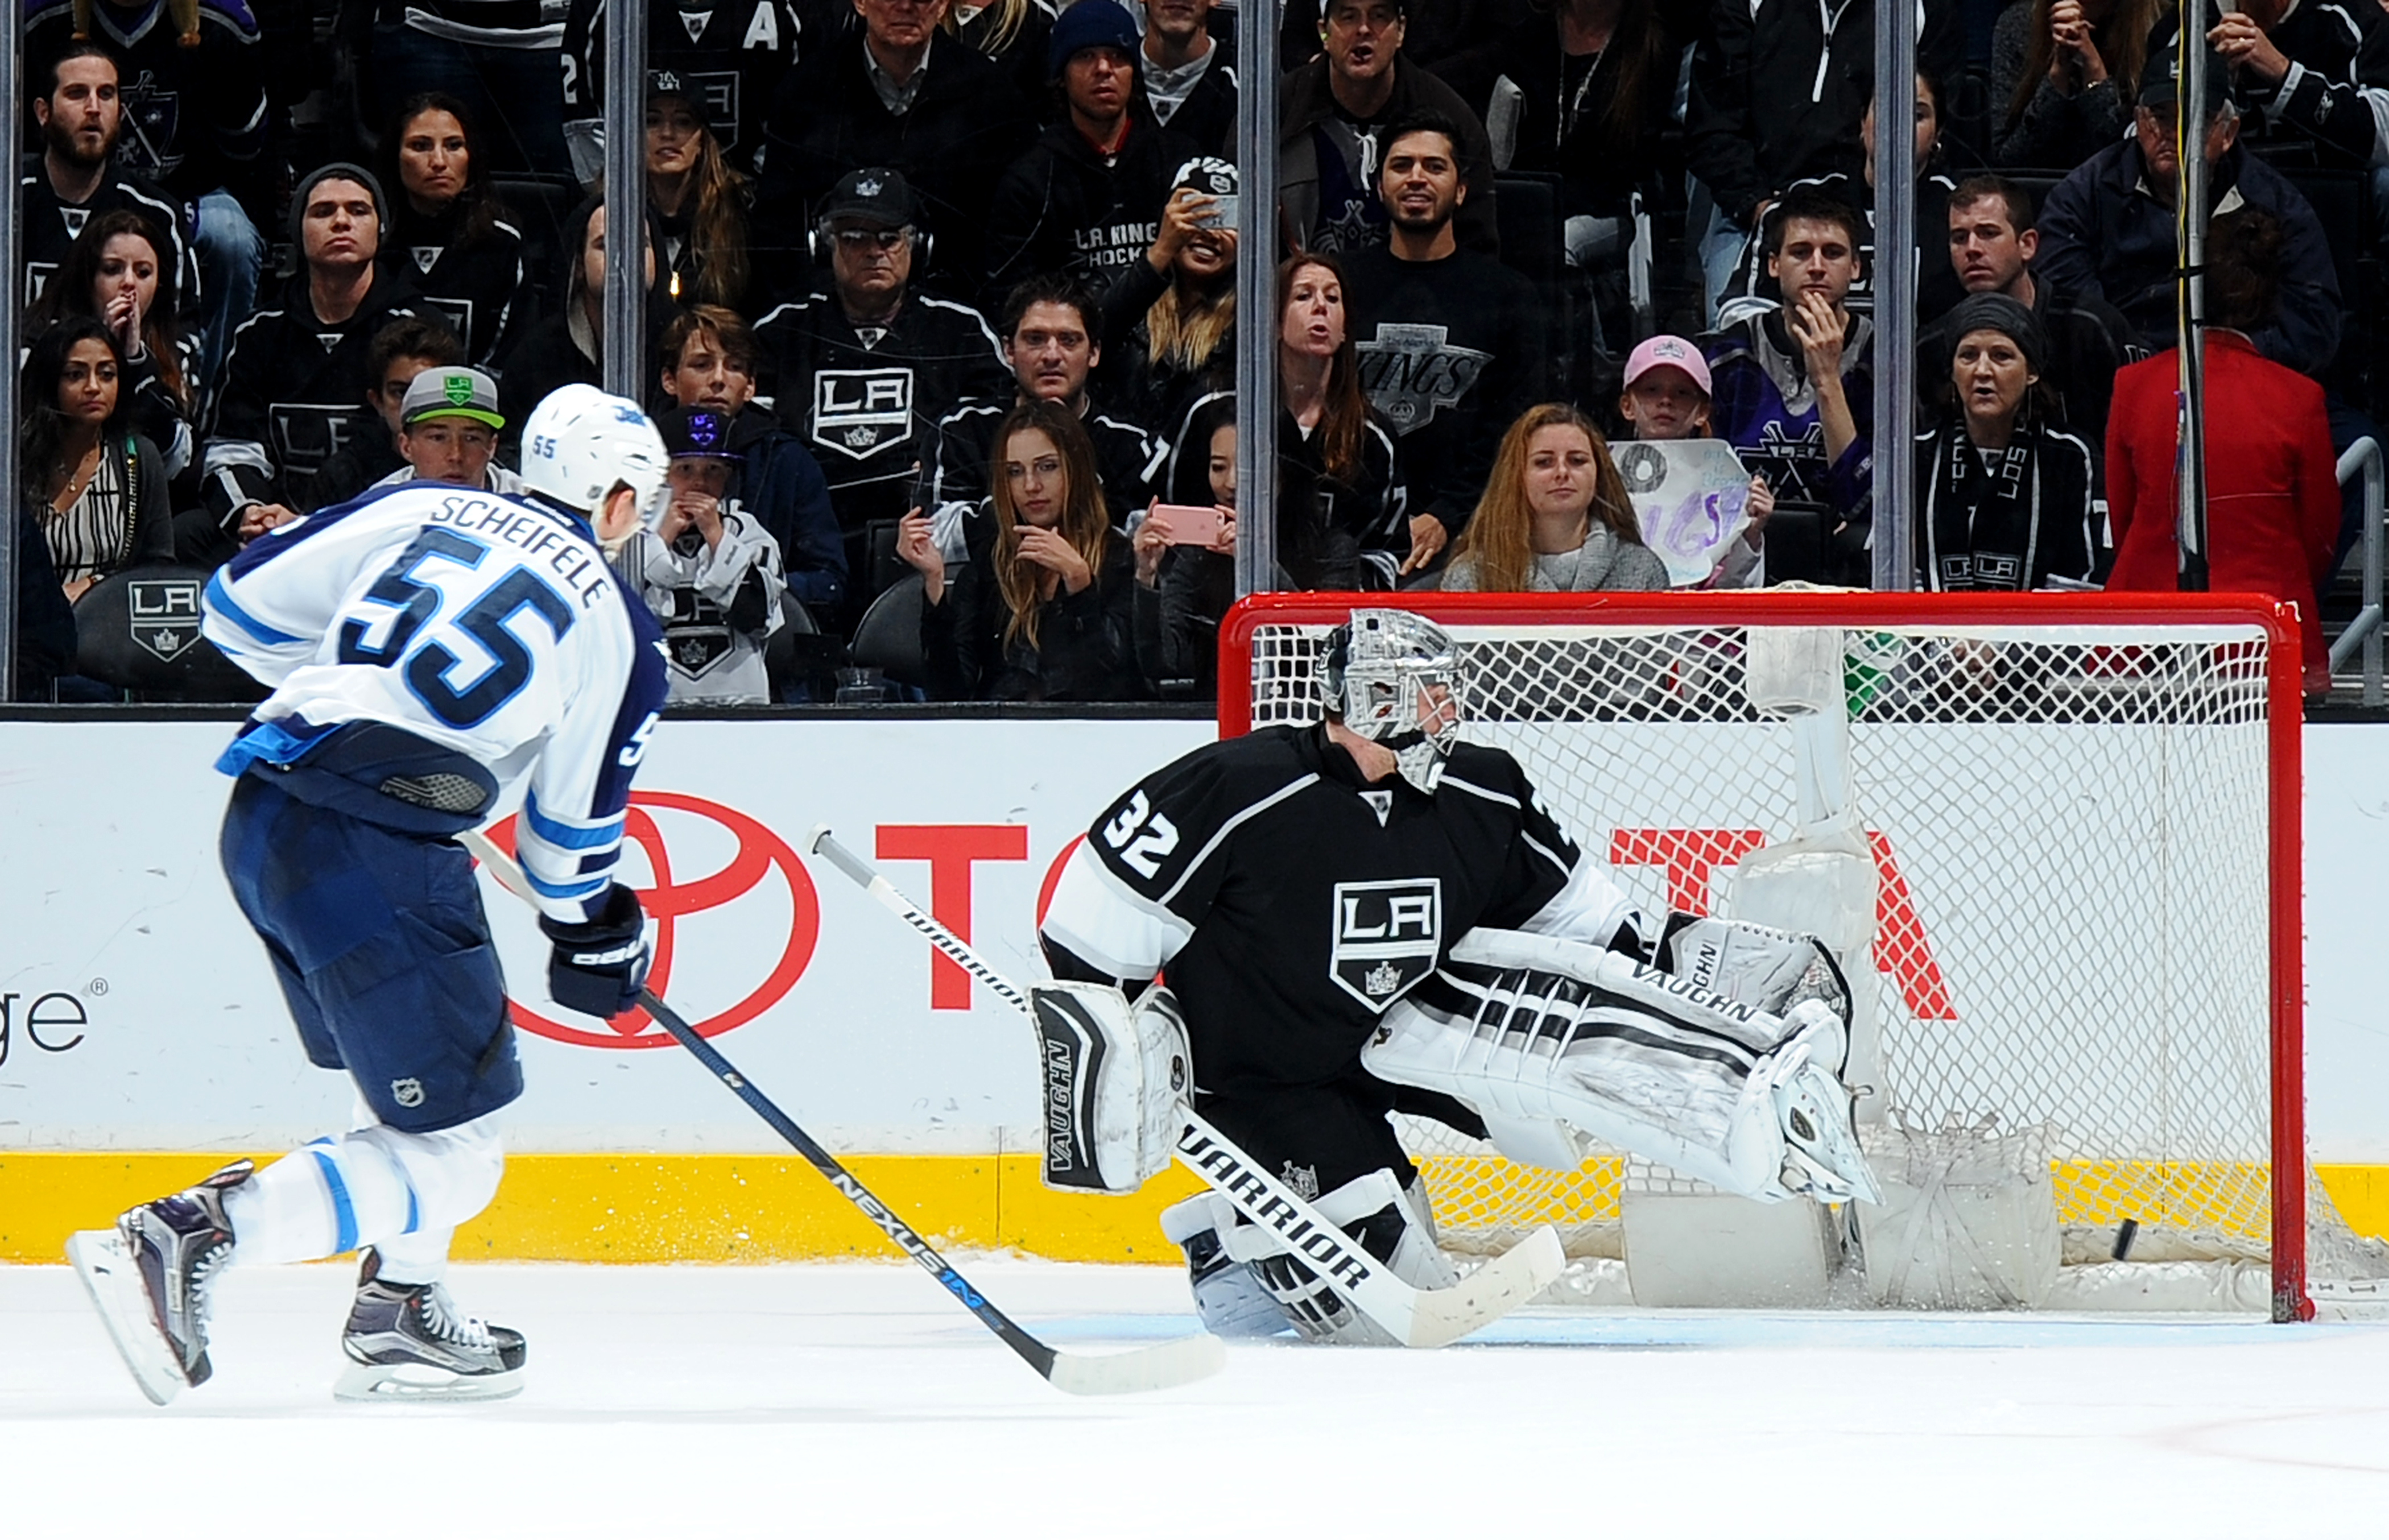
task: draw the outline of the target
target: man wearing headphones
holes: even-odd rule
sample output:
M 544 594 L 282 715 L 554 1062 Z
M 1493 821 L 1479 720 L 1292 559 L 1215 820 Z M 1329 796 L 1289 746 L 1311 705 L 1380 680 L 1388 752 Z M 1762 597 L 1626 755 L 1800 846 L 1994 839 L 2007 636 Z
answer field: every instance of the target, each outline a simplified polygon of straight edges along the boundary
M 848 551 L 850 627 L 878 591 L 903 570 L 892 556 L 894 526 L 915 503 L 925 462 L 935 456 L 937 424 L 965 400 L 1006 389 L 1011 375 L 1003 351 L 978 311 L 921 291 L 913 282 L 915 264 L 926 258 L 913 192 L 902 175 L 886 168 L 864 168 L 843 176 L 825 199 L 811 232 L 817 256 L 826 258 L 831 285 L 768 312 L 755 329 L 761 371 L 777 417 L 799 435 L 822 466 Z M 871 529 L 883 523 L 889 557 L 875 570 Z

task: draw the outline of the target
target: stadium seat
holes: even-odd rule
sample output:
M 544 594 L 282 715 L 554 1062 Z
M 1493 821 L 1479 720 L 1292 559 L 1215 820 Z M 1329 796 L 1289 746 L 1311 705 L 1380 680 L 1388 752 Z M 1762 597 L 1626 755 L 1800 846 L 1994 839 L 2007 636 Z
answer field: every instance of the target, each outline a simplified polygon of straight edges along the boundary
M 764 651 L 766 672 L 774 699 L 788 699 L 790 687 L 806 681 L 812 676 L 844 662 L 844 648 L 837 638 L 824 635 L 808 607 L 791 594 L 782 594 L 782 626 L 768 638 Z
M 118 572 L 88 589 L 74 605 L 79 642 L 75 670 L 87 677 L 150 700 L 187 702 L 253 702 L 263 698 L 265 691 L 200 635 L 200 597 L 210 573 L 195 567 L 150 566 Z
M 525 241 L 524 264 L 528 280 L 539 299 L 534 311 L 541 314 L 552 313 L 562 294 L 558 287 L 565 260 L 564 227 L 572 210 L 580 203 L 582 194 L 571 178 L 521 175 L 494 179 L 494 188 L 506 211 L 505 218 L 520 232 Z
M 920 637 L 925 598 L 924 580 L 918 572 L 910 572 L 877 595 L 862 617 L 849 651 L 854 666 L 879 668 L 886 679 L 917 688 L 926 688 L 926 668 Z

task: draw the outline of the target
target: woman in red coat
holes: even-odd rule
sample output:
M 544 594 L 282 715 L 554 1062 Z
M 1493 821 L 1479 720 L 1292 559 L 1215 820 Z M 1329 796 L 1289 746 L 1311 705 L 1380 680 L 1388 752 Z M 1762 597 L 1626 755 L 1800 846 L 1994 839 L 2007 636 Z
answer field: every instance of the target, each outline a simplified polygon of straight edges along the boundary
M 2342 511 L 2322 389 L 2314 380 L 2259 356 L 2248 336 L 2271 317 L 2277 299 L 2282 236 L 2276 220 L 2245 206 L 2214 221 L 2209 234 L 2204 395 L 2210 589 L 2215 592 L 2255 592 L 2295 603 L 2299 608 L 2306 687 L 2310 696 L 2329 690 L 2329 668 L 2317 603 L 2317 591 L 2326 583 Z M 2178 351 L 2169 350 L 2118 371 L 2106 442 L 2107 490 L 2116 558 L 2107 588 L 2112 591 L 2174 591 L 2177 587 L 2176 493 Z

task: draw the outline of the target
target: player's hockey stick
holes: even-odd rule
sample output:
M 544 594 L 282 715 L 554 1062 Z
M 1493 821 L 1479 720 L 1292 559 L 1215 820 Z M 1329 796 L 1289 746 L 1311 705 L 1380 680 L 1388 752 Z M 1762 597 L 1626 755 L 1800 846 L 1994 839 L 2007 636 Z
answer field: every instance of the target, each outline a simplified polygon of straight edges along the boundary
M 1255 1222 L 1269 1228 L 1342 1292 L 1365 1314 L 1406 1347 L 1435 1347 L 1463 1337 L 1532 1299 L 1559 1277 L 1566 1262 L 1556 1234 L 1547 1224 L 1450 1288 L 1422 1291 L 1412 1286 L 1256 1162 L 1190 1106 L 1180 1103 L 1185 1123 L 1175 1152 L 1179 1160 Z M 1032 1008 L 1027 996 L 933 916 L 918 909 L 870 865 L 846 848 L 822 825 L 808 839 L 808 847 L 829 861 L 1006 1002 L 1028 1014 Z
M 638 1000 L 658 1025 L 728 1087 L 876 1227 L 968 1309 L 1010 1349 L 1056 1388 L 1073 1394 L 1106 1394 L 1162 1389 L 1207 1377 L 1224 1366 L 1224 1348 L 1219 1338 L 1204 1332 L 1110 1355 L 1070 1354 L 1047 1345 L 1015 1323 L 770 1100 L 650 989 L 641 989 Z M 479 830 L 462 834 L 461 842 L 511 894 L 536 907 L 517 863 Z

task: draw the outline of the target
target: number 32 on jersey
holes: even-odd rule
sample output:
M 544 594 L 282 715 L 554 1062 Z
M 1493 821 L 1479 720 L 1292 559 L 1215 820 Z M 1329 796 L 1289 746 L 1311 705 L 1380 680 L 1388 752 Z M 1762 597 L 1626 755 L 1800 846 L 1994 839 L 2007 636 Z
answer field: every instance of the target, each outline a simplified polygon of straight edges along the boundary
M 1103 837 L 1128 868 L 1149 879 L 1157 875 L 1160 861 L 1176 849 L 1181 834 L 1167 816 L 1152 808 L 1142 788 L 1132 794 L 1117 817 L 1103 829 Z

